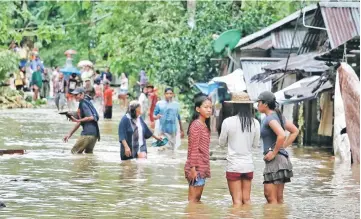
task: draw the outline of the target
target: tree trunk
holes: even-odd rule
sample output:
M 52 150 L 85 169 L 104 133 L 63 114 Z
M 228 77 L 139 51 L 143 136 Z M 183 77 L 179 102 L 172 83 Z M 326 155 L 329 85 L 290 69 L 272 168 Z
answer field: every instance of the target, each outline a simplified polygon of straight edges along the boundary
M 188 21 L 188 25 L 193 29 L 196 25 L 195 17 L 196 13 L 196 0 L 187 0 L 187 9 L 189 16 Z

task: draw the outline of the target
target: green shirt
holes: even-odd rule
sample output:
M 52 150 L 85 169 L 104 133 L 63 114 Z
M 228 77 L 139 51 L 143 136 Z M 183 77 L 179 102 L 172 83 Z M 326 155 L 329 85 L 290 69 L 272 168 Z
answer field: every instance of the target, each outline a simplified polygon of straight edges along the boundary
M 32 76 L 31 85 L 37 85 L 40 89 L 42 86 L 42 76 L 40 71 L 36 71 L 34 72 L 33 72 Z

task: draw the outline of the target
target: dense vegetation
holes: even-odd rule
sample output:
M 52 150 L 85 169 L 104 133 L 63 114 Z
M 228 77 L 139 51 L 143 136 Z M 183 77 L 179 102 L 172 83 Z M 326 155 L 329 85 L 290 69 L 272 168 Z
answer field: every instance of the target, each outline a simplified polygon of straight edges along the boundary
M 131 75 L 131 82 L 134 83 L 140 69 L 144 68 L 153 82 L 165 84 L 176 87 L 183 93 L 182 97 L 188 100 L 191 94 L 190 81 L 206 81 L 218 74 L 218 68 L 219 62 L 214 62 L 211 58 L 220 58 L 223 54 L 215 54 L 212 49 L 212 35 L 221 33 L 230 29 L 240 29 L 243 36 L 250 34 L 271 24 L 299 8 L 300 3 L 296 2 L 253 1 L 245 2 L 228 2 L 200 1 L 196 2 L 195 27 L 191 27 L 188 22 L 191 15 L 187 9 L 187 2 L 168 1 L 164 2 L 120 2 L 79 1 L 73 2 L 35 1 L 0 2 L 0 45 L 6 49 L 11 40 L 18 42 L 24 42 L 30 47 L 35 47 L 39 48 L 41 56 L 47 66 L 63 65 L 65 60 L 64 51 L 68 49 L 74 49 L 79 52 L 74 58 L 75 63 L 81 59 L 88 59 L 96 63 L 97 67 L 111 66 L 112 72 L 119 74 L 124 71 Z M 0 76 L 9 70 L 14 65 L 3 67 L 8 64 L 6 56 L 0 55 Z

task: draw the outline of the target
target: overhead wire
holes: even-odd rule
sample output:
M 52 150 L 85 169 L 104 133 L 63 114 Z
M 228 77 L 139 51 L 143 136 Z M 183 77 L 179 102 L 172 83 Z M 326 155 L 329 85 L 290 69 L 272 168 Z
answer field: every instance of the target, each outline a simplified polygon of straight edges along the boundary
M 292 50 L 294 44 L 295 38 L 297 31 L 299 23 L 299 21 L 303 14 L 304 2 L 304 0 L 301 4 L 300 10 L 300 14 L 297 19 L 295 27 L 293 33 L 293 35 L 290 47 L 288 53 L 288 54 L 284 71 L 284 75 L 283 75 L 280 77 L 274 82 L 273 81 L 273 85 L 279 82 L 279 81 L 285 78 L 287 74 L 286 75 L 288 65 Z M 283 80 L 281 85 L 281 89 L 282 88 L 284 81 L 285 80 Z

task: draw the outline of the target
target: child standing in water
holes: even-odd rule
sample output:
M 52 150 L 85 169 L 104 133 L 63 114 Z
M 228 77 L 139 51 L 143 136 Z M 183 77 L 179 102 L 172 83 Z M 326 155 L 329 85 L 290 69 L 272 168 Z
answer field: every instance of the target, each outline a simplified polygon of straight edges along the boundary
M 189 185 L 188 196 L 188 201 L 194 203 L 200 201 L 203 190 L 205 183 L 205 179 L 210 177 L 210 159 L 209 155 L 210 137 L 210 119 L 212 108 L 211 101 L 207 97 L 202 95 L 195 98 L 195 103 L 193 115 L 187 132 L 188 136 L 188 152 L 187 159 L 184 170 L 185 170 L 185 176 L 188 181 Z

